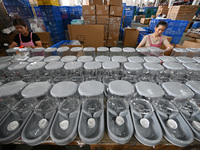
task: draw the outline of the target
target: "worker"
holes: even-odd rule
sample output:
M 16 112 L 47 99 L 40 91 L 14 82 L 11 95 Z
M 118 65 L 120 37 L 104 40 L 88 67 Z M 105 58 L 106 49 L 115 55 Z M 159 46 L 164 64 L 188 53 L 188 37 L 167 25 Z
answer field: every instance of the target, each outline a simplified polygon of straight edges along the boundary
M 142 40 L 137 47 L 156 47 L 160 48 L 163 43 L 166 47 L 166 52 L 164 53 L 169 54 L 170 54 L 171 50 L 172 52 L 173 47 L 169 42 L 165 36 L 161 34 L 165 31 L 166 27 L 167 29 L 167 24 L 165 21 L 161 21 L 156 25 L 154 33 L 144 36 Z
M 42 47 L 42 43 L 40 39 L 37 34 L 30 32 L 29 33 L 29 29 L 28 27 L 22 19 L 14 19 L 13 24 L 14 25 L 16 30 L 19 34 L 17 34 L 14 39 L 14 40 L 9 47 L 9 48 L 16 47 L 29 47 L 33 48 L 38 47 Z

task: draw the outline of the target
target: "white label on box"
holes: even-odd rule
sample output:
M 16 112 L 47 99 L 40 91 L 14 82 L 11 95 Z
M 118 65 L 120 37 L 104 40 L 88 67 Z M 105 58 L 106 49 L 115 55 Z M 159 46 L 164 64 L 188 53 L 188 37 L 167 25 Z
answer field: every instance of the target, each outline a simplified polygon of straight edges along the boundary
M 105 7 L 106 12 L 108 9 L 108 7 Z
M 114 11 L 111 11 L 111 14 L 114 14 Z
M 94 10 L 94 8 L 95 7 L 91 6 L 91 10 Z

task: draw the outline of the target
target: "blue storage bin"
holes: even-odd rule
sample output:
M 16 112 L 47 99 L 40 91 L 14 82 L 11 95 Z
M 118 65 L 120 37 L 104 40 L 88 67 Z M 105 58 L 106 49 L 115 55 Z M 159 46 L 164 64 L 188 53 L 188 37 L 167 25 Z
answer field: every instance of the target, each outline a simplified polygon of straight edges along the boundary
M 192 28 L 199 28 L 200 26 L 200 21 L 194 21 L 193 26 L 192 24 Z
M 172 39 L 171 44 L 178 44 L 183 34 L 182 35 L 178 35 L 172 36 Z
M 132 17 L 128 16 L 129 17 L 126 16 L 124 20 L 124 22 L 132 22 Z
M 124 27 L 125 28 L 129 26 L 130 28 L 131 26 L 131 22 L 124 22 L 123 28 Z
M 15 5 L 15 0 L 3 0 L 5 6 L 8 5 Z
M 35 11 L 38 18 L 41 18 L 42 17 L 41 12 L 39 7 L 35 6 L 34 7 Z
M 128 16 L 133 17 L 134 13 L 134 10 L 125 10 L 125 15 Z
M 39 7 L 41 12 L 42 18 L 43 16 L 44 21 L 53 20 L 58 20 L 62 19 L 61 16 L 60 9 L 59 11 L 59 6 L 47 5 L 40 5 Z

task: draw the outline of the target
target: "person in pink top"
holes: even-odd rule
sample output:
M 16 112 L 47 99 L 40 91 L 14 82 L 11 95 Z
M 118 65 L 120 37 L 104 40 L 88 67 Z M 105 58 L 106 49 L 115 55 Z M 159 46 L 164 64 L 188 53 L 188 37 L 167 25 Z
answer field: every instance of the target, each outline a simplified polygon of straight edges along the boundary
M 169 54 L 172 51 L 173 47 L 169 42 L 165 36 L 161 34 L 165 31 L 166 27 L 167 29 L 167 23 L 165 21 L 161 21 L 156 25 L 155 30 L 155 32 L 151 34 L 144 36 L 144 37 L 137 47 L 156 47 L 160 48 L 163 43 L 166 47 L 166 52 L 164 52 Z
M 14 25 L 16 30 L 19 34 L 16 35 L 14 39 L 14 40 L 9 47 L 9 48 L 22 46 L 25 47 L 29 47 L 33 48 L 38 47 L 42 47 L 42 43 L 40 39 L 37 34 L 31 32 L 30 33 L 28 28 L 27 26 L 23 20 L 21 19 L 14 19 L 13 24 Z

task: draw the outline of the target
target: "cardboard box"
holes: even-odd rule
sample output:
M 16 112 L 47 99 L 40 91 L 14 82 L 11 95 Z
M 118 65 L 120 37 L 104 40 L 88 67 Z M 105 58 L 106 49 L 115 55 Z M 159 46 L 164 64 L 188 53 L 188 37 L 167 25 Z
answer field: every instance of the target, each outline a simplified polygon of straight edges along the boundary
M 106 47 L 110 47 L 117 46 L 118 40 L 108 40 L 110 39 L 106 40 L 105 45 Z
M 185 40 L 183 44 L 183 47 L 187 48 L 190 47 L 196 48 L 200 48 L 200 39 L 195 39 L 191 38 L 190 40 Z
M 140 21 L 141 24 L 145 24 L 148 25 L 151 20 L 151 18 L 141 18 Z
M 135 29 L 129 29 L 125 28 L 124 33 L 124 37 L 123 46 L 130 47 L 136 47 L 138 37 L 139 33 L 139 30 Z
M 97 24 L 109 24 L 109 16 L 108 15 L 106 16 L 96 16 L 97 20 Z
M 82 11 L 84 16 L 87 15 L 95 15 L 96 11 L 95 13 L 95 5 L 82 5 Z
M 46 47 L 52 46 L 53 42 L 52 44 L 52 40 L 51 37 L 50 32 L 36 32 L 36 33 L 39 37 L 41 40 L 43 46 Z
M 104 46 L 104 25 L 69 25 L 69 32 L 70 40 L 79 40 L 81 44 L 85 47 L 99 47 Z
M 123 12 L 123 6 L 110 6 L 110 16 L 117 16 L 121 17 Z
M 114 24 L 109 24 L 109 32 L 118 30 L 118 32 L 120 28 L 120 24 L 116 23 L 112 23 Z
M 86 15 L 88 16 L 84 16 L 84 24 L 96 24 L 96 16 L 90 16 Z
M 108 15 L 109 15 L 109 6 L 107 5 L 96 5 L 96 15 L 98 16 L 105 15 L 103 16 Z
M 145 15 L 141 15 L 137 16 L 135 15 L 133 20 L 137 22 L 141 22 L 140 21 L 141 18 L 145 18 Z
M 161 14 L 165 14 L 167 16 L 169 8 L 168 10 L 168 6 L 159 6 L 156 14 L 156 17 Z
M 109 26 L 108 25 L 104 25 L 104 38 L 105 40 L 108 39 Z
M 89 0 L 89 5 L 102 5 L 103 4 L 102 0 Z
M 118 17 L 110 16 L 109 20 L 109 24 L 117 23 L 121 24 L 121 17 Z
M 111 40 L 118 40 L 119 38 L 119 30 L 115 30 L 117 31 L 110 31 L 108 34 L 108 39 Z
M 122 0 L 107 0 L 107 6 L 108 5 L 111 5 L 122 6 Z M 106 0 L 103 0 L 105 1 L 106 1 Z

